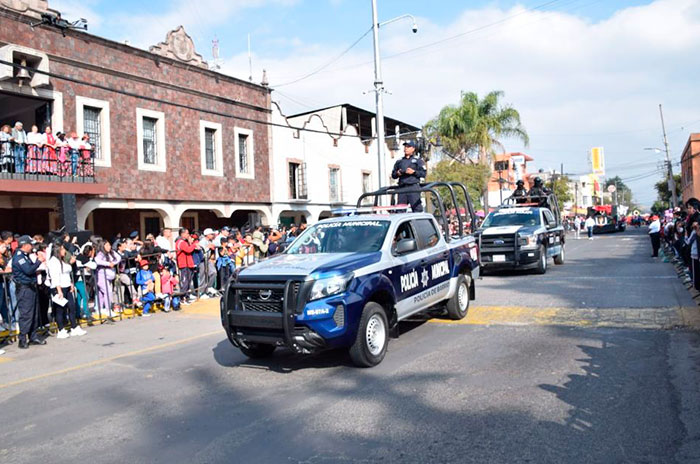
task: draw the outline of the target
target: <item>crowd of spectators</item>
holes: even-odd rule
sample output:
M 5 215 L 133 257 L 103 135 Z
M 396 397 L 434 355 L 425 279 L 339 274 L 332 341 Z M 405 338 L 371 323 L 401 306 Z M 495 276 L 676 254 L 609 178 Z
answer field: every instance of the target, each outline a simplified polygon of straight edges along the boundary
M 156 305 L 165 311 L 176 310 L 197 300 L 219 296 L 235 271 L 281 252 L 307 225 L 271 228 L 260 226 L 242 229 L 225 226 L 218 230 L 207 228 L 200 232 L 181 228 L 175 233 L 165 227 L 157 237 L 149 234 L 142 239 L 137 231 L 107 239 L 93 235 L 84 243 L 79 243 L 78 236 L 64 233 L 52 233 L 46 238 L 41 235 L 31 236 L 31 261 L 42 261 L 36 272 L 36 286 L 38 293 L 38 323 L 47 338 L 55 328 L 57 340 L 86 334 L 82 326 L 90 326 L 96 323 L 111 322 L 128 314 L 144 317 L 150 316 Z M 20 330 L 17 299 L 17 284 L 12 275 L 12 261 L 17 258 L 23 238 L 9 231 L 1 231 L 0 236 L 0 346 L 16 337 Z
M 675 264 L 679 275 L 687 286 L 691 287 L 700 293 L 700 258 L 698 252 L 698 235 L 700 231 L 700 200 L 691 197 L 682 207 L 675 208 L 672 213 L 661 217 L 656 216 L 652 217 L 649 227 L 649 233 L 652 244 L 652 257 L 658 257 L 658 252 L 663 243 L 665 255 Z
M 46 126 L 43 133 L 39 132 L 38 126 L 32 125 L 30 133 L 26 132 L 22 122 L 16 122 L 13 128 L 5 124 L 0 130 L 0 172 L 15 174 L 37 174 L 64 177 L 68 176 L 81 177 L 94 177 L 94 150 L 87 133 L 80 139 L 76 132 L 65 133 L 61 132 L 53 134 L 51 126 Z

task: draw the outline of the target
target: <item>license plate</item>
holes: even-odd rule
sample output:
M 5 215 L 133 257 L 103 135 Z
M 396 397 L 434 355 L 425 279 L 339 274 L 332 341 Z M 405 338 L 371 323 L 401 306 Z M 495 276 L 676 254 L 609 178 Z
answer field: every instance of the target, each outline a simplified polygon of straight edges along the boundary
M 504 255 L 494 255 L 493 258 L 493 262 L 505 262 L 506 258 L 506 256 Z

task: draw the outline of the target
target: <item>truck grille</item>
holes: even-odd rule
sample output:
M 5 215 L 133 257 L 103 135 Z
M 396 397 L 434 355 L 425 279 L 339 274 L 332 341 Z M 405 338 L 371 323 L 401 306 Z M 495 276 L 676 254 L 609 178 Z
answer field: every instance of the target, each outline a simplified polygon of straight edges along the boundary
M 496 250 L 501 249 L 508 249 L 512 250 L 515 246 L 515 234 L 504 234 L 500 235 L 496 235 L 484 236 L 482 234 L 481 241 L 482 251 Z
M 270 288 L 243 288 L 237 290 L 240 304 L 243 311 L 249 311 L 275 313 L 280 313 L 283 311 L 284 299 L 284 288 L 277 285 L 270 285 Z M 300 282 L 295 282 L 292 285 L 294 299 L 296 300 L 300 286 Z M 254 283 L 259 286 L 265 283 Z

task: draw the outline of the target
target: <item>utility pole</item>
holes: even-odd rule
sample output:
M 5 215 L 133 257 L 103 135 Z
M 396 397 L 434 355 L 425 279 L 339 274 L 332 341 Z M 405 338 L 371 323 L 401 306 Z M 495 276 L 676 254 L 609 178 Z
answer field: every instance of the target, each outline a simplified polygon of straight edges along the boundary
M 661 103 L 659 104 L 659 108 L 663 134 L 666 157 L 668 182 L 668 187 L 671 193 L 672 208 L 678 207 L 678 200 L 676 192 L 675 180 L 674 180 L 671 160 L 664 119 L 663 112 Z
M 373 29 L 374 49 L 374 72 L 375 76 L 374 83 L 376 102 L 376 113 L 375 117 L 376 121 L 377 150 L 378 160 L 378 187 L 382 188 L 384 180 L 385 146 L 384 148 L 385 132 L 385 128 L 383 110 L 383 94 L 384 90 L 381 69 L 379 41 L 379 25 L 376 0 L 372 0 Z

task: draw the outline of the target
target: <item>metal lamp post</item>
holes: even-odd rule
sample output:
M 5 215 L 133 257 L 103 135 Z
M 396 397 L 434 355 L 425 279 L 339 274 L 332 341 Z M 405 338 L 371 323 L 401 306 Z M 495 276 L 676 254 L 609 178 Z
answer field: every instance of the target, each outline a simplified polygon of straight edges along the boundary
M 377 0 L 371 0 L 373 21 L 374 63 L 374 89 L 376 100 L 376 126 L 378 162 L 378 187 L 382 188 L 384 177 L 385 146 L 384 148 L 385 133 L 385 129 L 383 109 L 383 100 L 384 84 L 382 79 L 380 49 L 379 46 L 379 29 L 380 27 L 402 19 L 409 18 L 413 20 L 412 30 L 416 34 L 418 29 L 414 17 L 408 14 L 397 17 L 382 23 L 378 23 Z

